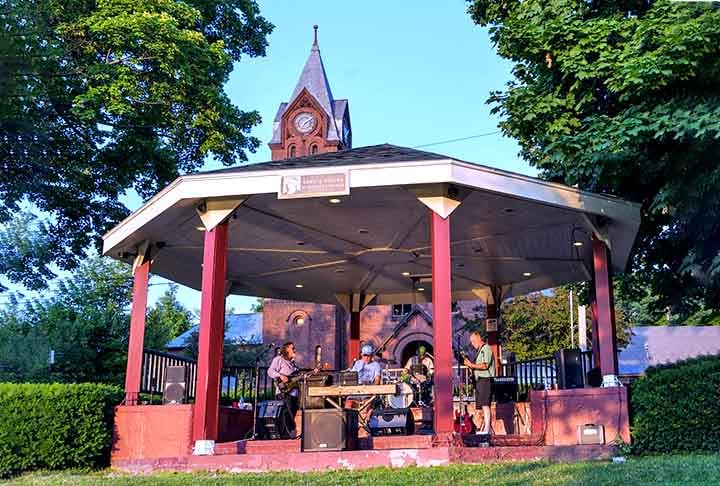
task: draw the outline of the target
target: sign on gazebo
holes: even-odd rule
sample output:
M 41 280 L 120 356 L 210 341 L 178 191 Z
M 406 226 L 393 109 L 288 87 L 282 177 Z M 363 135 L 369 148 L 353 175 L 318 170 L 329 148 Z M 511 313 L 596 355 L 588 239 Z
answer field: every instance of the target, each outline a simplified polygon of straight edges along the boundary
M 348 172 L 336 172 L 338 173 L 291 175 L 281 176 L 281 185 L 278 195 L 278 199 L 301 198 L 340 195 L 349 195 Z

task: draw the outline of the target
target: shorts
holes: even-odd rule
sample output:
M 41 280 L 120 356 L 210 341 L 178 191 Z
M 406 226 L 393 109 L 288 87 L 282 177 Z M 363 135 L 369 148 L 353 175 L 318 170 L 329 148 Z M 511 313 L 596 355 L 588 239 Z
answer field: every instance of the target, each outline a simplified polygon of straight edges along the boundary
M 492 382 L 491 378 L 476 378 L 475 397 L 476 407 L 490 406 L 491 400 L 491 392 Z

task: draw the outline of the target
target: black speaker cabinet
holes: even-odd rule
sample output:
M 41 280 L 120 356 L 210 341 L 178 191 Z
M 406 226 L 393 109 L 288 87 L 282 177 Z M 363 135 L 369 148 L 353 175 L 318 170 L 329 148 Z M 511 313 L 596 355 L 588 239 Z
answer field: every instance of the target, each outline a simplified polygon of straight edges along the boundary
M 561 349 L 555 353 L 555 357 L 557 377 L 558 389 L 580 388 L 584 387 L 584 381 L 581 350 L 577 349 Z
M 410 408 L 404 408 L 396 409 L 389 408 L 385 409 L 375 409 L 372 413 L 368 425 L 373 436 L 390 435 L 410 435 L 414 433 L 414 417 Z
M 304 410 L 302 417 L 302 451 L 356 450 L 358 442 L 358 410 L 328 408 L 324 409 Z
M 165 368 L 165 382 L 163 388 L 163 396 L 162 401 L 163 405 L 168 404 L 182 404 L 185 399 L 186 382 L 185 384 L 186 366 L 169 366 Z
M 309 397 L 307 394 L 309 387 L 327 386 L 332 383 L 332 376 L 328 374 L 319 374 L 317 375 L 307 377 L 305 383 L 301 383 L 302 406 L 306 409 L 320 409 L 325 408 L 325 397 Z
M 289 423 L 288 425 L 289 415 L 285 402 L 281 400 L 273 400 L 271 401 L 265 401 L 258 403 L 257 420 L 257 430 L 258 436 L 262 439 L 277 439 L 284 438 L 289 436 Z

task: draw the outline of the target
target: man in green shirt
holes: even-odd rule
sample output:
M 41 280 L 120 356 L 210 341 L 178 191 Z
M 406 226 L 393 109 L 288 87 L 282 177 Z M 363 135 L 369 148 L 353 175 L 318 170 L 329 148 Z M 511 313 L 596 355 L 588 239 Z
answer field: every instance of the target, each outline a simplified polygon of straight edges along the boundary
M 470 337 L 470 344 L 478 352 L 473 363 L 467 358 L 464 359 L 464 365 L 470 369 L 474 370 L 475 382 L 476 413 L 482 410 L 483 418 L 483 427 L 475 433 L 479 435 L 489 435 L 490 431 L 491 412 L 490 407 L 492 379 L 495 375 L 495 367 L 494 356 L 490 347 L 484 340 L 482 336 L 478 331 L 474 331 Z

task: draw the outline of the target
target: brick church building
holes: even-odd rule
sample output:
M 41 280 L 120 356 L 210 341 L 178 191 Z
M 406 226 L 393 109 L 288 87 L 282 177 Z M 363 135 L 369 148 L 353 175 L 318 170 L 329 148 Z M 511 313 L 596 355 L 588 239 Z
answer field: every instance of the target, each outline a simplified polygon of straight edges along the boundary
M 280 104 L 273 125 L 273 136 L 269 144 L 273 161 L 344 150 L 352 148 L 352 131 L 348 99 L 334 99 L 321 56 L 315 26 L 315 38 L 307 60 L 289 100 Z M 347 342 L 351 331 L 350 314 L 347 303 L 339 302 L 337 306 L 272 299 L 265 299 L 262 321 L 262 341 L 267 344 L 294 341 L 299 352 L 298 361 L 307 367 L 316 359 L 338 369 L 346 367 L 356 356 L 348 356 Z M 371 343 L 388 367 L 402 367 L 422 343 L 432 353 L 432 319 L 431 304 L 373 305 L 371 299 L 360 313 L 360 343 Z M 455 332 L 467 322 L 459 317 L 484 318 L 486 311 L 485 301 L 479 300 L 456 303 Z M 290 261 L 300 266 L 304 264 L 301 257 Z

